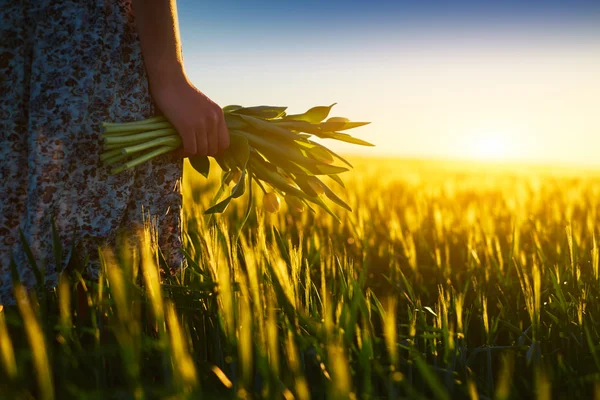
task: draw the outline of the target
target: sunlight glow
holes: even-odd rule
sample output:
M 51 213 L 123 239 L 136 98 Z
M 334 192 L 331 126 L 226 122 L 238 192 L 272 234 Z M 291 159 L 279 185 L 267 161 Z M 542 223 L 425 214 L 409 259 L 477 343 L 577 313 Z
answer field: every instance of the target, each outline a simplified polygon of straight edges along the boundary
M 471 145 L 470 154 L 471 157 L 482 160 L 499 160 L 508 158 L 512 155 L 510 143 L 507 137 L 499 134 L 486 134 L 488 133 L 475 136 Z

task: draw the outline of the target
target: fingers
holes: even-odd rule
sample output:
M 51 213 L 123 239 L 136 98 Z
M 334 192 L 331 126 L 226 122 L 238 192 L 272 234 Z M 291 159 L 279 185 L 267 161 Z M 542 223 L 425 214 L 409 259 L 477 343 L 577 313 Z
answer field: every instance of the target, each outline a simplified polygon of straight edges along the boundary
M 182 149 L 175 154 L 181 157 L 187 157 L 196 155 L 201 156 L 216 156 L 230 145 L 229 134 L 222 109 L 214 103 L 210 103 L 200 115 L 195 115 L 187 121 L 180 121 L 176 128 L 182 139 Z
M 178 131 L 182 140 L 183 153 L 191 155 L 195 155 L 197 151 L 197 137 L 194 128 L 190 127 L 179 128 Z
M 183 128 L 178 130 L 182 140 L 182 150 L 179 154 L 184 157 L 197 155 L 204 156 L 213 156 L 217 154 L 219 149 L 219 144 L 217 136 L 214 132 L 216 131 L 216 125 L 213 129 L 212 123 L 208 123 L 209 121 L 203 122 L 196 122 L 193 128 Z
M 196 133 L 197 150 L 196 154 L 204 156 L 208 155 L 208 139 L 207 128 L 205 124 L 200 123 L 197 126 L 195 131 Z
M 210 127 L 208 131 L 207 131 L 208 153 L 209 156 L 214 156 L 218 153 L 219 147 L 218 138 L 216 132 L 218 128 L 219 122 L 219 116 L 216 111 L 210 114 Z
M 217 135 L 219 152 L 223 151 L 229 147 L 230 141 L 229 132 L 226 123 L 224 119 L 222 119 L 220 123 L 219 123 Z
M 209 114 L 210 127 L 207 131 L 208 153 L 209 156 L 215 156 L 225 149 L 228 145 L 228 133 L 222 109 L 216 105 L 214 111 Z

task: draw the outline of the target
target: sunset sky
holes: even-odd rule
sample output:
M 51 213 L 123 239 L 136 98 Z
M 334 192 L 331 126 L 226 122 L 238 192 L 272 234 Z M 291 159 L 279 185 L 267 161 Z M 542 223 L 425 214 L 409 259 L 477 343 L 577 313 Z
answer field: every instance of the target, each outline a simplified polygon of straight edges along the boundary
M 363 1 L 213 1 L 177 0 L 186 67 L 195 85 L 221 105 L 288 105 L 291 112 L 302 112 L 314 105 L 328 105 L 337 101 L 331 116 L 345 116 L 358 121 L 372 121 L 372 125 L 350 132 L 375 144 L 375 149 L 326 143 L 345 153 L 415 157 L 474 158 L 595 164 L 600 166 L 600 1 Z

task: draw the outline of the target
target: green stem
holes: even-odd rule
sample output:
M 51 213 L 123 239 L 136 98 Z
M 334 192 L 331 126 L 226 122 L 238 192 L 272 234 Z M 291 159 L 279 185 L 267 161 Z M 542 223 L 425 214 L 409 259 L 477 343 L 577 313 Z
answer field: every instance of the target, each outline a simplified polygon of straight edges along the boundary
M 104 161 L 118 155 L 121 155 L 121 149 L 115 149 L 107 151 L 103 152 L 100 157 L 101 161 Z
M 143 124 L 151 124 L 160 122 L 164 122 L 168 121 L 166 117 L 164 116 L 156 116 L 143 120 L 120 123 L 111 123 L 103 122 L 102 125 L 104 127 L 126 126 L 129 126 Z
M 167 137 L 159 138 L 146 142 L 126 147 L 121 150 L 123 155 L 128 155 L 149 149 L 153 147 L 162 146 L 169 146 L 175 148 L 181 146 L 181 139 L 177 136 L 173 137 Z
M 208 208 L 210 208 L 216 205 L 220 200 L 225 191 L 228 186 L 223 180 L 219 189 L 215 195 L 210 203 Z M 215 213 L 210 213 L 206 218 L 206 226 L 209 227 L 211 226 L 213 222 L 215 217 Z
M 175 148 L 171 146 L 163 146 L 148 152 L 126 163 L 119 167 L 115 168 L 111 171 L 112 174 L 116 174 L 128 169 L 132 168 L 151 159 L 161 155 L 175 150 Z
M 145 132 L 154 130 L 159 129 L 170 128 L 174 127 L 168 122 L 159 122 L 148 124 L 144 123 L 128 125 L 106 126 L 104 128 L 104 133 L 113 133 L 117 132 L 121 133 L 128 132 Z
M 246 211 L 243 219 L 241 224 L 237 230 L 234 241 L 237 244 L 238 239 L 242 232 L 242 230 L 246 224 L 249 218 L 253 205 L 253 187 L 252 177 L 253 175 L 249 166 L 247 171 L 248 179 L 248 203 Z
M 118 137 L 129 136 L 139 134 L 136 132 L 103 132 L 102 135 L 102 137 Z
M 104 162 L 106 165 L 110 165 L 118 163 L 126 159 L 127 157 L 127 156 L 120 153 L 118 155 L 105 159 Z
M 107 150 L 120 149 L 124 147 L 126 147 L 127 144 L 113 144 L 107 145 L 106 143 L 103 147 L 103 150 Z
M 151 139 L 168 136 L 179 137 L 174 129 L 161 129 L 152 131 L 139 133 L 125 136 L 104 136 L 104 140 L 105 144 L 129 144 L 137 142 L 142 142 Z
M 255 180 L 258 185 L 265 195 L 266 193 L 267 195 L 267 191 L 263 186 L 256 174 L 253 174 Z

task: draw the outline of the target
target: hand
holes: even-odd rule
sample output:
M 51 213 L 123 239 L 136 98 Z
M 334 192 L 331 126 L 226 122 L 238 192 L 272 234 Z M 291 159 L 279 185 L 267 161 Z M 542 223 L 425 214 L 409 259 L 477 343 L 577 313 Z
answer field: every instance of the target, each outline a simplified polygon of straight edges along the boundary
M 222 109 L 194 86 L 186 77 L 182 76 L 171 80 L 166 79 L 156 85 L 151 85 L 151 92 L 156 105 L 171 123 L 182 138 L 183 149 L 176 151 L 175 156 L 184 157 L 198 155 L 215 156 L 224 150 L 229 146 L 229 135 Z

